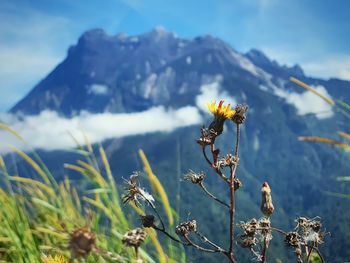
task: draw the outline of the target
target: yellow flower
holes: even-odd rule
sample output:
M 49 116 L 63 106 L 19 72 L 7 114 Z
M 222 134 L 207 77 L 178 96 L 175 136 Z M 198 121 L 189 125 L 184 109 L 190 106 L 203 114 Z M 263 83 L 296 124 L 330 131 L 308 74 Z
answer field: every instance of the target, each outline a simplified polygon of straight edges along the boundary
M 235 114 L 235 110 L 231 109 L 231 108 L 230 104 L 229 104 L 225 106 L 223 105 L 224 101 L 225 100 L 221 100 L 218 105 L 217 107 L 216 102 L 217 101 L 214 101 L 210 103 L 207 104 L 209 111 L 217 117 L 221 117 L 225 119 L 231 119 Z
M 68 261 L 61 255 L 55 255 L 54 257 L 50 255 L 51 256 L 43 256 L 42 259 L 42 263 L 68 263 Z

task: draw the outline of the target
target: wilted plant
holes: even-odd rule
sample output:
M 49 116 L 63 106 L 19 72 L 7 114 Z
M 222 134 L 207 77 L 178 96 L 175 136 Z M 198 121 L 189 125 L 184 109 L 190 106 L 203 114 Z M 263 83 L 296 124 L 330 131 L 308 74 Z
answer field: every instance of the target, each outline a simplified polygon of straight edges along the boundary
M 205 184 L 206 174 L 202 172 L 197 173 L 191 170 L 185 175 L 184 179 L 201 188 L 208 197 L 216 202 L 219 206 L 228 211 L 229 221 L 227 243 L 225 248 L 218 245 L 199 231 L 200 227 L 194 219 L 183 222 L 175 227 L 176 236 L 167 228 L 154 203 L 154 199 L 139 185 L 138 174 L 133 174 L 126 182 L 126 193 L 123 201 L 137 204 L 141 201 L 147 203 L 153 212 L 141 216 L 141 222 L 144 228 L 152 228 L 164 234 L 172 240 L 185 246 L 189 246 L 203 252 L 212 253 L 219 253 L 225 255 L 229 262 L 238 262 L 233 249 L 236 242 L 244 248 L 248 248 L 259 262 L 267 262 L 267 254 L 270 242 L 273 237 L 272 233 L 276 232 L 284 236 L 286 245 L 293 248 L 298 262 L 309 262 L 314 250 L 324 261 L 317 246 L 323 242 L 325 234 L 321 230 L 321 224 L 319 220 L 313 220 L 303 217 L 297 218 L 297 228 L 292 232 L 286 232 L 271 226 L 270 218 L 275 210 L 272 200 L 271 190 L 267 182 L 263 183 L 261 191 L 262 192 L 261 209 L 263 216 L 259 219 L 254 218 L 246 222 L 238 223 L 237 227 L 243 230 L 243 234 L 235 236 L 235 211 L 236 203 L 235 192 L 243 187 L 236 174 L 239 161 L 240 129 L 245 122 L 248 109 L 247 105 L 238 105 L 233 109 L 221 100 L 218 105 L 214 102 L 208 104 L 209 111 L 213 114 L 214 118 L 208 127 L 201 128 L 201 134 L 197 141 L 201 148 L 202 153 L 206 162 L 219 179 L 229 190 L 230 195 L 227 201 L 220 199 L 210 192 Z M 223 132 L 225 121 L 234 124 L 236 138 L 233 150 L 234 154 L 221 155 L 220 149 L 216 147 L 215 142 Z M 201 243 L 194 241 L 193 236 L 197 238 Z

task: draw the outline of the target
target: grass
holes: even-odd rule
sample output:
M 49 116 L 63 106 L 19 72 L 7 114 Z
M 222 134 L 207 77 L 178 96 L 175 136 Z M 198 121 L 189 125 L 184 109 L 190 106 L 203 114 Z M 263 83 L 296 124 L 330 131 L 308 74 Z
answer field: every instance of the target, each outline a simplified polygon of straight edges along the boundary
M 24 177 L 18 174 L 10 174 L 4 159 L 0 156 L 0 172 L 1 176 L 0 195 L 0 262 L 33 263 L 42 262 L 44 256 L 63 256 L 67 261 L 71 256 L 69 242 L 72 232 L 79 228 L 86 227 L 96 235 L 96 249 L 86 258 L 86 262 L 134 262 L 135 258 L 134 250 L 124 247 L 122 240 L 123 234 L 134 226 L 129 214 L 122 206 L 120 188 L 115 181 L 104 149 L 100 145 L 97 155 L 87 137 L 85 137 L 86 147 L 78 146 L 76 151 L 82 158 L 73 164 L 63 164 L 66 169 L 82 175 L 83 179 L 78 183 L 79 187 L 67 177 L 61 182 L 56 181 L 53 176 L 37 154 L 33 151 L 30 155 L 14 147 L 10 147 L 14 154 L 18 156 L 36 175 L 32 178 Z M 140 256 L 147 262 L 176 262 L 185 257 L 183 252 L 173 254 L 174 248 L 171 246 L 163 247 L 153 229 L 146 230 L 150 238 L 146 240 L 147 251 L 140 249 Z M 159 200 L 163 205 L 169 220 L 169 225 L 173 225 L 173 214 L 165 191 L 158 179 L 153 173 L 144 153 L 140 150 L 140 155 L 152 186 L 154 186 L 154 194 L 160 196 Z M 0 128 L 6 131 L 23 141 L 22 137 L 15 131 L 4 124 L 0 124 Z M 140 213 L 144 213 L 143 208 L 132 206 Z M 168 251 L 174 257 L 179 257 L 172 259 L 167 255 Z M 85 259 L 74 259 L 73 262 L 80 262 Z

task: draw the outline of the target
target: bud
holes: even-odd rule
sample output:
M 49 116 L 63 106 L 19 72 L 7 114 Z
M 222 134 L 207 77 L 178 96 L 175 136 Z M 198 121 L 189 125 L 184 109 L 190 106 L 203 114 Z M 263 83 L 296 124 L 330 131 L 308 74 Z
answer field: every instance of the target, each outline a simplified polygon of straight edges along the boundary
M 264 183 L 261 190 L 262 194 L 261 211 L 266 217 L 270 217 L 274 211 L 274 207 L 272 201 L 271 190 L 267 182 L 264 182 Z
M 242 187 L 242 183 L 238 178 L 234 178 L 234 191 L 235 191 Z
M 142 227 L 149 228 L 154 226 L 155 217 L 152 215 L 147 215 L 143 216 L 141 215 L 140 217 L 142 225 L 144 226 Z

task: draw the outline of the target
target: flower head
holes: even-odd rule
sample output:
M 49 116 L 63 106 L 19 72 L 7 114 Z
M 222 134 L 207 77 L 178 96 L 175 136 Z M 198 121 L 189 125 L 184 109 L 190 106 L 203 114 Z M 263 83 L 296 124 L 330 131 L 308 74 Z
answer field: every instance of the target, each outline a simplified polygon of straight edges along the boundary
M 214 141 L 216 136 L 220 135 L 223 131 L 224 122 L 228 119 L 232 119 L 233 118 L 235 114 L 235 110 L 232 110 L 230 104 L 224 106 L 224 100 L 221 100 L 217 106 L 215 101 L 212 101 L 214 102 L 208 104 L 208 108 L 210 112 L 214 115 L 214 119 L 210 125 L 209 126 L 208 130 L 211 131 L 211 134 L 216 135 L 212 138 L 212 142 Z
M 208 108 L 211 113 L 215 115 L 213 116 L 220 117 L 226 119 L 230 119 L 234 116 L 235 112 L 235 110 L 231 109 L 231 108 L 230 104 L 229 104 L 225 106 L 222 104 L 224 104 L 224 100 L 220 100 L 220 101 L 217 107 L 216 102 L 217 101 L 214 101 L 210 103 L 208 103 Z

